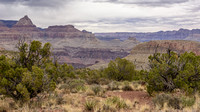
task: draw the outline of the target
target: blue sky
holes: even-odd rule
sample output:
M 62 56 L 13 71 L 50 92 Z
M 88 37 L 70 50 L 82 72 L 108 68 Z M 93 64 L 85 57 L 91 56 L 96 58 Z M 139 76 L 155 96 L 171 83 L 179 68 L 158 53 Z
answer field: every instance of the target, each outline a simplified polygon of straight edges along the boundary
M 184 28 L 191 29 L 200 28 L 200 0 L 0 0 L 0 12 L 1 10 L 0 19 L 18 20 L 25 15 L 28 15 L 32 19 L 33 23 L 39 27 L 45 28 L 51 25 L 62 25 L 71 24 L 80 30 L 84 29 L 93 32 L 151 32 L 163 30 L 177 30 L 180 28 Z

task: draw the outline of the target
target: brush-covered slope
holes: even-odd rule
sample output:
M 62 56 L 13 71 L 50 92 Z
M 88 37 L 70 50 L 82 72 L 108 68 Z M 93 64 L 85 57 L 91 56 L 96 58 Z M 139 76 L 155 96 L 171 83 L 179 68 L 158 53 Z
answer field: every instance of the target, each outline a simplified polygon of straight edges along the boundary
M 200 44 L 199 42 L 183 40 L 156 40 L 158 41 L 154 41 L 146 42 L 142 43 L 134 47 L 131 52 L 131 54 L 124 58 L 127 59 L 135 63 L 138 70 L 139 69 L 148 69 L 148 57 L 156 52 L 159 53 L 166 53 L 167 49 L 171 49 L 171 50 L 176 52 L 179 53 L 189 52 L 193 52 L 198 55 L 200 55 Z

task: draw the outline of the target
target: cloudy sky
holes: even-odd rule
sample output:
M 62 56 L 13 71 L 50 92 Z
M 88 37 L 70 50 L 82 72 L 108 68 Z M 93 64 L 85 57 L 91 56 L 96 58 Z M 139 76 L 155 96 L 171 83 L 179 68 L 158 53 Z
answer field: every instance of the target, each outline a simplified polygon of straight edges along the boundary
M 71 24 L 80 30 L 85 29 L 92 32 L 151 32 L 163 30 L 176 30 L 180 28 L 186 28 L 191 29 L 196 28 L 200 28 L 200 0 L 0 0 L 0 19 L 18 20 L 25 15 L 27 15 L 32 19 L 33 23 L 39 27 L 45 28 L 51 25 L 62 25 Z

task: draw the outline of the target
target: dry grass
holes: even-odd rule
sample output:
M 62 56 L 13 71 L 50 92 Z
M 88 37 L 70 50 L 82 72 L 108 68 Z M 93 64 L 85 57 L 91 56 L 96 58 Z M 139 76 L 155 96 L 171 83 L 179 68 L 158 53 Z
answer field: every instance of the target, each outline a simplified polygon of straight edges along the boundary
M 157 105 L 143 104 L 140 100 L 134 99 L 135 100 L 124 99 L 120 97 L 112 96 L 107 96 L 106 94 L 100 95 L 103 89 L 104 90 L 108 90 L 108 92 L 118 91 L 119 92 L 123 92 L 122 88 L 128 85 L 132 89 L 133 93 L 135 91 L 139 91 L 146 92 L 146 90 L 145 85 L 142 85 L 138 82 L 112 82 L 111 85 L 103 85 L 105 86 L 97 85 L 89 85 L 85 84 L 85 91 L 75 92 L 70 92 L 67 87 L 63 86 L 62 88 L 59 88 L 63 85 L 59 85 L 55 92 L 50 94 L 41 94 L 39 99 L 36 98 L 31 101 L 33 102 L 28 103 L 25 105 L 20 107 L 18 103 L 17 105 L 13 100 L 9 98 L 4 98 L 2 95 L 0 98 L 0 112 L 2 111 L 15 112 L 37 112 L 41 111 L 48 112 L 48 111 L 55 112 L 86 112 L 91 110 L 94 112 L 198 112 L 200 109 L 200 95 L 196 94 L 195 97 L 195 101 L 194 105 L 190 106 L 187 106 L 181 109 L 175 109 L 171 107 L 166 103 L 165 102 L 162 108 L 161 108 Z M 115 88 L 116 86 L 112 84 L 117 84 L 117 88 L 120 90 L 115 90 L 110 89 L 106 89 L 110 86 L 111 86 Z M 190 105 L 190 102 L 187 102 L 187 105 Z M 188 97 L 184 97 L 185 99 Z
M 196 94 L 195 95 L 195 99 L 196 97 L 195 102 L 193 106 L 184 108 L 183 111 L 188 112 L 198 112 L 200 109 L 200 95 Z
M 2 96 L 0 96 L 0 112 L 7 111 L 11 110 L 10 109 L 9 106 L 10 108 L 9 103 L 8 99 L 7 99 Z

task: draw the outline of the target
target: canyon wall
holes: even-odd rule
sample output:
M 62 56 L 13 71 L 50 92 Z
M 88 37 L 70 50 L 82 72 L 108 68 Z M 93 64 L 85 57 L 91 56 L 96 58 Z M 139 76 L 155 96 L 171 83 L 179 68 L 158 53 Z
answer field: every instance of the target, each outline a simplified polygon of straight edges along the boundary
M 129 38 L 128 40 L 124 41 L 117 40 L 107 41 L 102 41 L 96 38 L 95 35 L 90 32 L 86 31 L 85 30 L 81 31 L 75 28 L 74 26 L 70 25 L 60 25 L 50 26 L 47 28 L 43 29 L 39 28 L 35 25 L 33 23 L 29 17 L 25 16 L 22 18 L 13 25 L 0 21 L 0 47 L 5 48 L 5 50 L 16 51 L 16 45 L 20 39 L 25 39 L 27 43 L 33 40 L 38 40 L 42 42 L 43 43 L 49 42 L 52 44 L 53 50 L 53 54 L 57 57 L 59 58 L 58 62 L 63 63 L 68 63 L 73 65 L 76 67 L 85 67 L 101 62 L 108 62 L 118 57 L 122 58 L 128 55 L 133 47 L 139 43 L 135 38 Z M 9 24 L 12 27 L 8 27 Z

